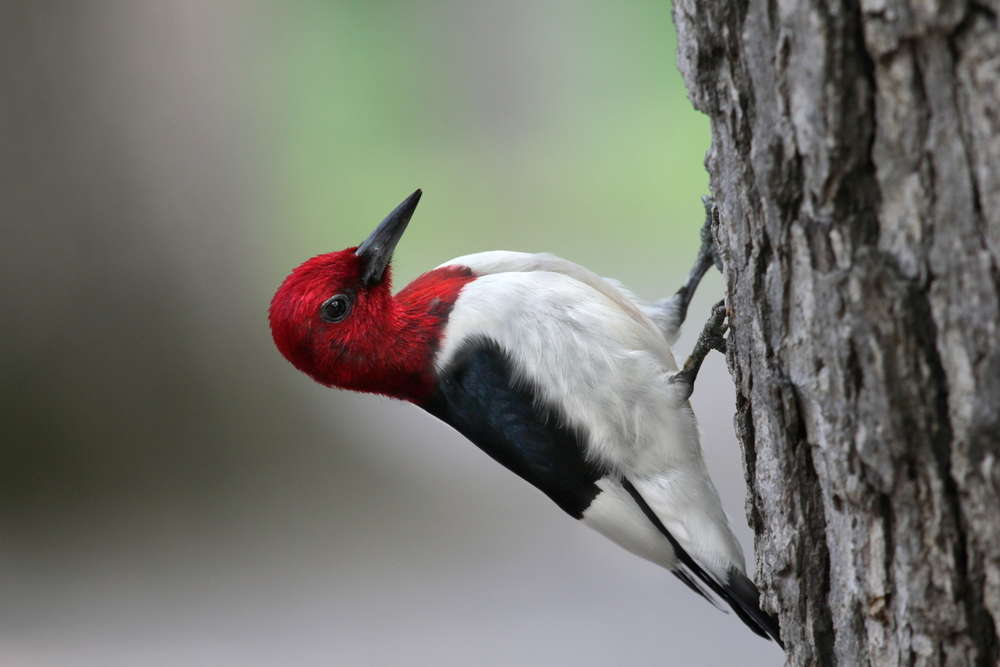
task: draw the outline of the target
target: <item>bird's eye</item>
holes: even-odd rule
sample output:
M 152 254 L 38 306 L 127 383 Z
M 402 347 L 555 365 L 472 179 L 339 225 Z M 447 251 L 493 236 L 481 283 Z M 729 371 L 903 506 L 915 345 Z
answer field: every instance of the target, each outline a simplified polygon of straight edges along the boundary
M 343 294 L 338 294 L 324 301 L 320 308 L 321 318 L 325 321 L 331 323 L 336 323 L 345 319 L 350 312 L 351 306 L 351 302 L 348 296 Z

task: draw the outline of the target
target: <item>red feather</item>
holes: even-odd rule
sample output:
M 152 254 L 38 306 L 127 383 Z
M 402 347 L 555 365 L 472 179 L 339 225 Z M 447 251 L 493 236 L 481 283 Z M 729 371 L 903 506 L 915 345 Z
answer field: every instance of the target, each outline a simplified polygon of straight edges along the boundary
M 279 350 L 294 366 L 324 385 L 404 399 L 420 404 L 430 396 L 437 381 L 433 361 L 444 326 L 461 289 L 476 277 L 469 268 L 455 266 L 443 267 L 423 274 L 393 297 L 391 293 L 390 267 L 379 284 L 369 286 L 360 281 L 364 262 L 350 249 L 312 258 L 301 265 L 286 279 L 273 298 L 269 312 L 272 335 Z M 321 303 L 338 294 L 347 294 L 353 301 L 349 315 L 342 322 L 332 323 L 323 320 L 320 313 Z

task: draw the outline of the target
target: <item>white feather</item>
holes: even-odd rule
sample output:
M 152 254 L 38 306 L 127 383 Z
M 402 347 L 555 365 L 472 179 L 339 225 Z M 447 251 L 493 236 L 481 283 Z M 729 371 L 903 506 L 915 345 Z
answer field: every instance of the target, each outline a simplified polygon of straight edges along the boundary
M 676 555 L 671 545 L 647 518 L 630 494 L 617 481 L 606 478 L 596 482 L 601 491 L 584 513 L 582 522 L 632 553 L 671 570 L 675 569 L 678 563 Z
M 443 370 L 468 341 L 481 337 L 491 339 L 509 355 L 515 378 L 530 383 L 544 403 L 557 406 L 570 427 L 586 432 L 586 455 L 620 476 L 626 476 L 685 550 L 718 577 L 731 567 L 745 573 L 744 559 L 705 467 L 694 417 L 681 386 L 669 381 L 678 368 L 663 332 L 624 289 L 577 265 L 553 256 L 495 251 L 457 258 L 445 265 L 465 265 L 480 277 L 463 287 L 450 316 L 436 360 L 438 371 Z M 677 562 L 671 547 L 623 489 L 606 484 L 583 520 L 625 548 L 672 569 Z
M 659 300 L 651 305 L 642 307 L 644 311 L 660 330 L 669 344 L 673 345 L 679 337 L 682 323 L 680 310 L 682 297 L 678 294 Z

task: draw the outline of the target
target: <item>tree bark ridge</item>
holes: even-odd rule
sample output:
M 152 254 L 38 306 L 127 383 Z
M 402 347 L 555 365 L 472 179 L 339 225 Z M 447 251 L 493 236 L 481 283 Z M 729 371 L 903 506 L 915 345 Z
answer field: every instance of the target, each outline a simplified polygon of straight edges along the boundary
M 677 0 L 678 62 L 695 106 L 711 117 L 713 139 L 706 161 L 721 221 L 714 232 L 723 261 L 731 326 L 728 362 L 737 388 L 737 431 L 746 457 L 749 520 L 757 535 L 757 577 L 764 606 L 779 613 L 790 665 L 996 665 L 1000 593 L 1000 350 L 1000 41 L 996 0 L 990 4 L 864 0 L 860 2 Z

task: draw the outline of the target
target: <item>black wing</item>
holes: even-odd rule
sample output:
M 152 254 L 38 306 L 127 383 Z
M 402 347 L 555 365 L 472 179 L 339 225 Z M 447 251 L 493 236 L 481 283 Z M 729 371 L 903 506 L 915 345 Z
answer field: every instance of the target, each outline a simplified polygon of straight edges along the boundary
M 514 380 L 510 358 L 492 341 L 478 338 L 463 349 L 441 376 L 436 394 L 423 408 L 451 425 L 498 462 L 539 489 L 570 515 L 579 519 L 600 490 L 595 484 L 605 473 L 584 457 L 583 436 L 567 426 L 554 410 L 540 404 L 537 392 L 526 383 Z

